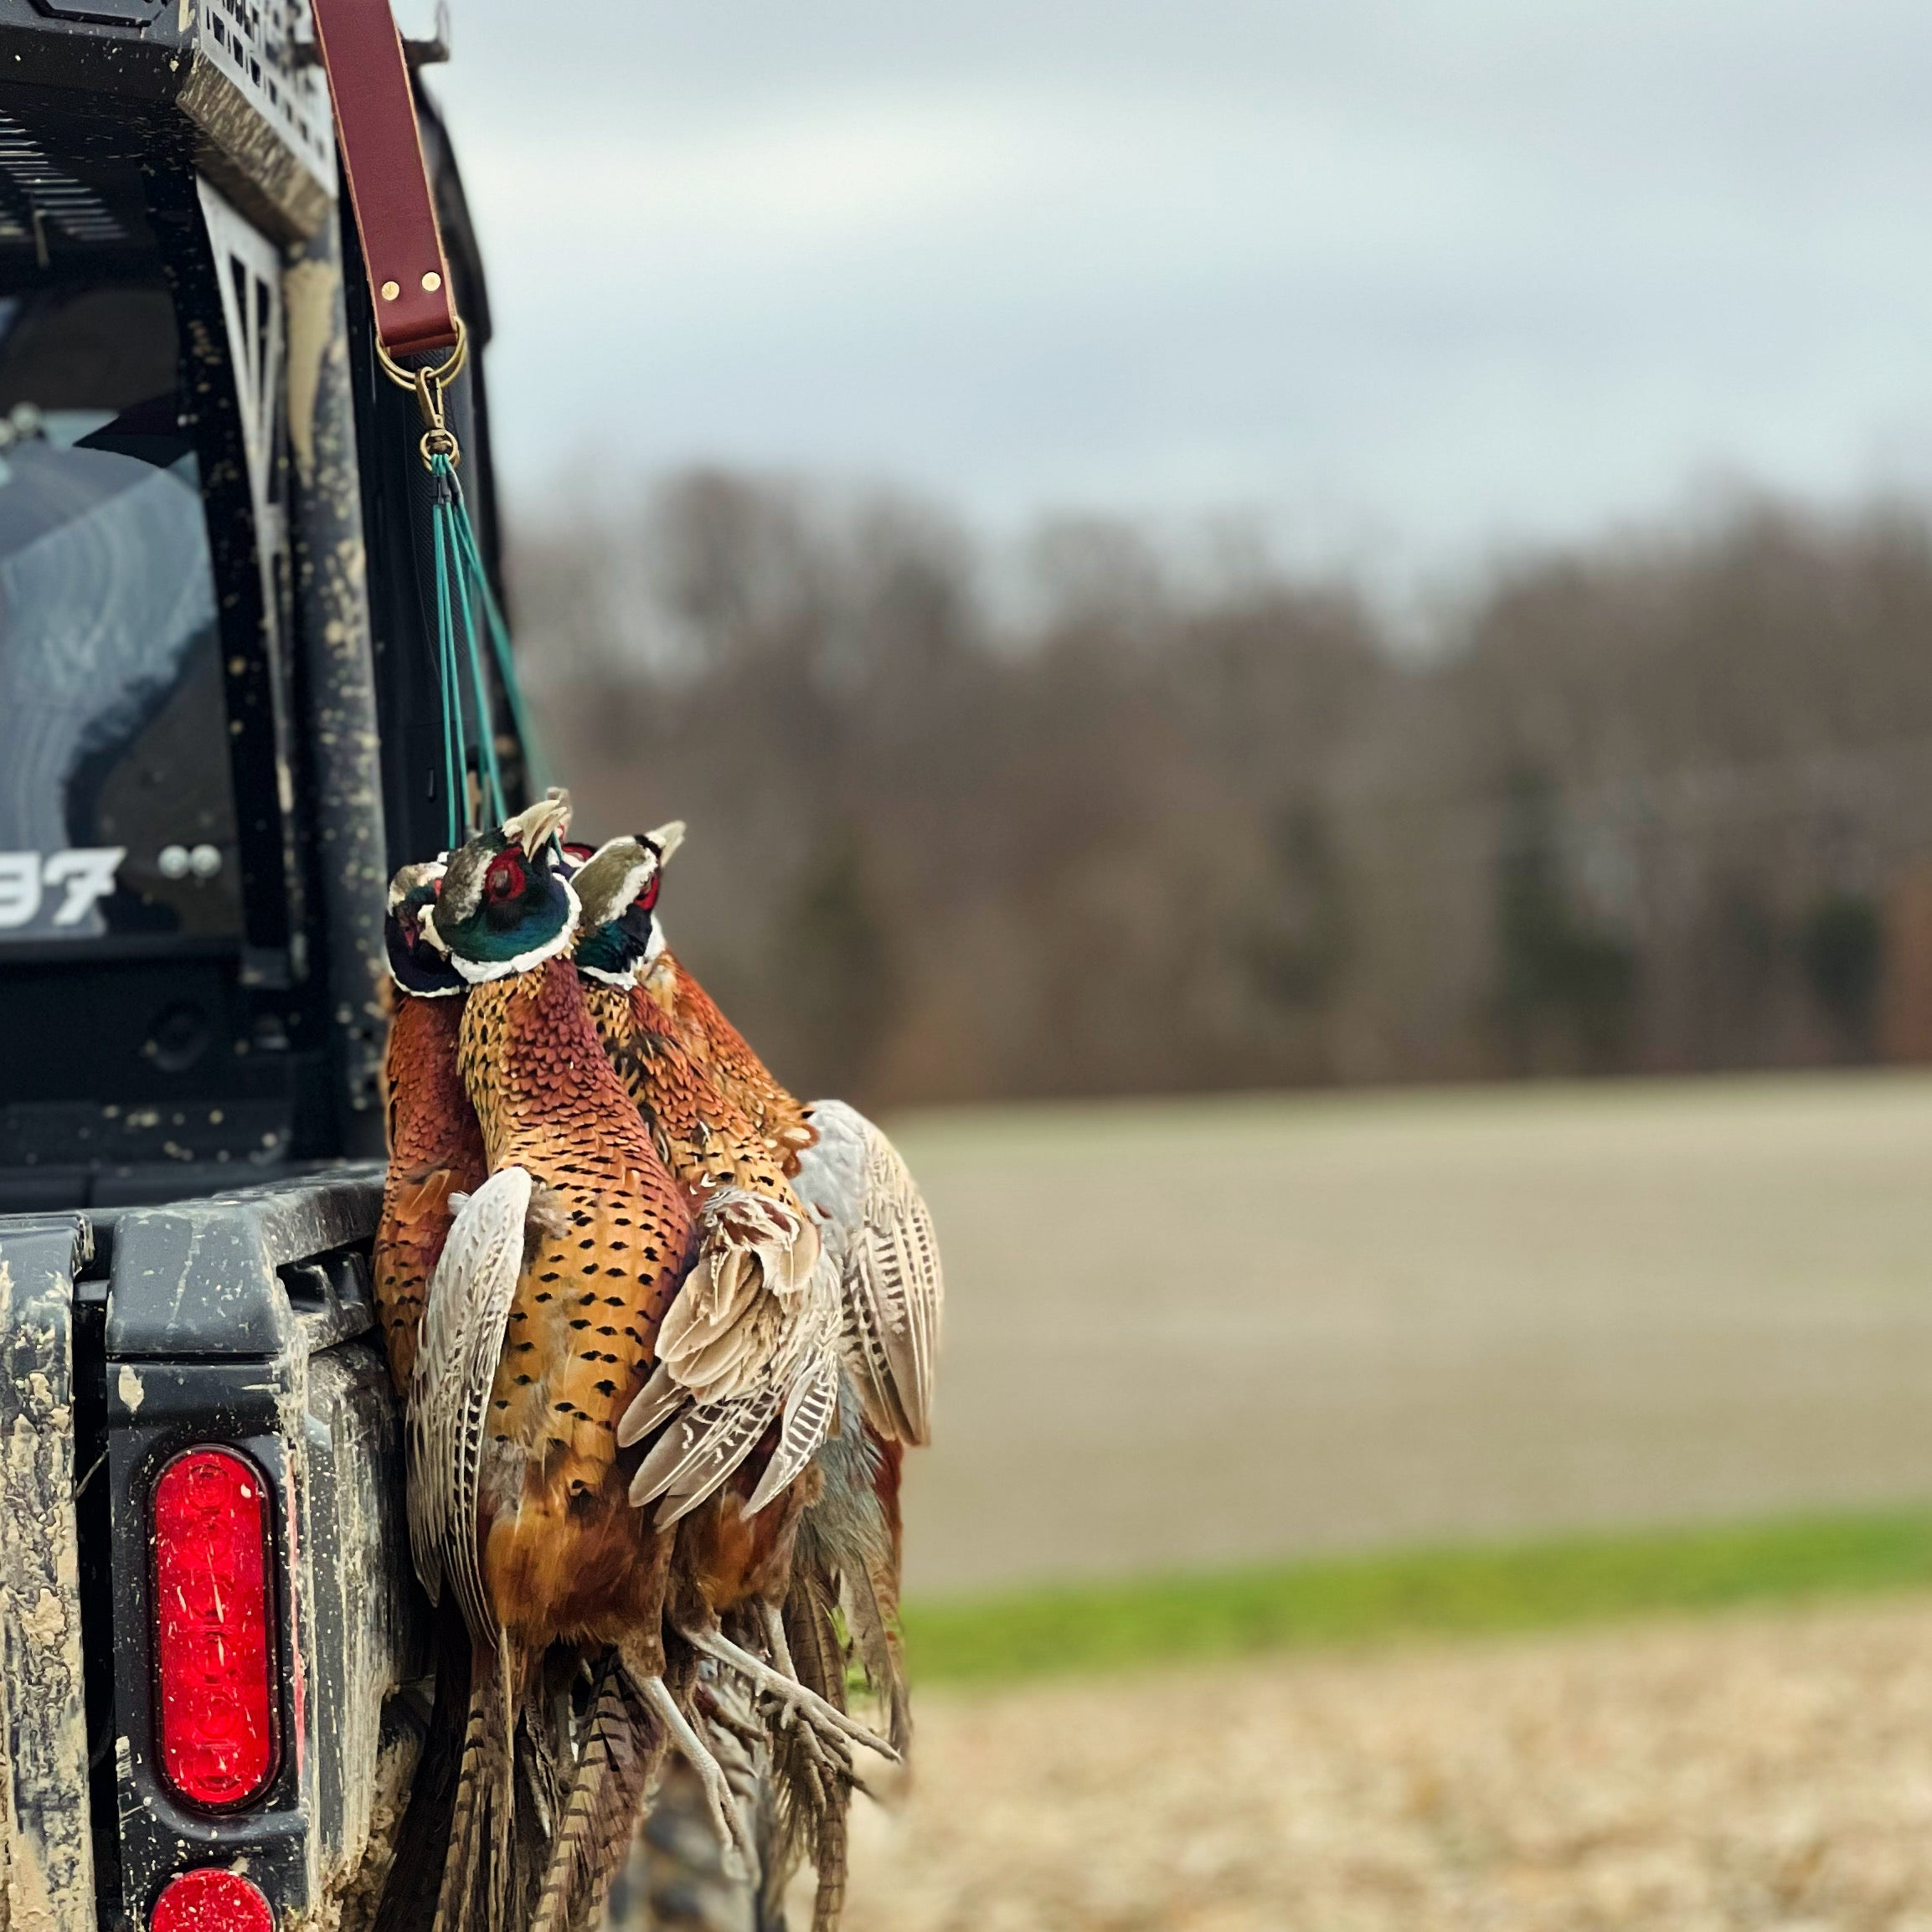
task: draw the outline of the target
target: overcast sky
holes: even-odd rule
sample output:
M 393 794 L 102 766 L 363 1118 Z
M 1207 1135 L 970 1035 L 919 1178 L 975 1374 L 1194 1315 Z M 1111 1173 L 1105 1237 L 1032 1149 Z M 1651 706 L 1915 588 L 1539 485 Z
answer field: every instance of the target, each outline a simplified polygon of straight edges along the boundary
M 651 474 L 700 458 L 914 485 L 998 533 L 1047 511 L 1123 511 L 1186 520 L 1253 512 L 1298 549 L 1393 569 L 1455 567 L 1512 543 L 1672 513 L 1713 484 L 1760 483 L 1831 501 L 1932 480 L 1932 11 L 1920 0 L 456 0 L 456 63 L 439 73 L 493 277 L 493 399 L 513 501 L 528 506 L 568 463 L 590 455 Z

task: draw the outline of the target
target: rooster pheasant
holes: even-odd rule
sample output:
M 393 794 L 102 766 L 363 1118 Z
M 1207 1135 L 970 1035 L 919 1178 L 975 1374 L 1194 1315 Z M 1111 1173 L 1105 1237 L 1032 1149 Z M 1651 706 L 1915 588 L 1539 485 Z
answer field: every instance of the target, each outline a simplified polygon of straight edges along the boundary
M 389 887 L 384 939 L 394 1001 L 384 1064 L 389 1162 L 373 1257 L 376 1304 L 393 1379 L 399 1394 L 406 1391 L 412 1372 L 425 1296 L 454 1218 L 451 1195 L 474 1191 L 487 1174 L 482 1133 L 457 1069 L 457 1038 L 466 982 L 424 935 L 423 917 L 434 904 L 445 867 L 435 861 L 401 868 Z
M 904 1749 L 909 1728 L 896 1629 L 899 1555 L 898 1481 L 904 1444 L 926 1440 L 942 1285 L 930 1217 L 903 1163 L 879 1131 L 842 1102 L 821 1102 L 806 1115 L 667 951 L 656 909 L 663 865 L 683 837 L 677 823 L 639 839 L 612 841 L 575 874 L 585 918 L 576 955 L 598 1031 L 673 1172 L 702 1198 L 760 1201 L 787 1233 L 803 1208 L 817 1249 L 806 1290 L 811 1342 L 842 1388 L 838 1427 L 814 1432 L 811 1466 L 787 1490 L 778 1526 L 749 1528 L 772 1493 L 775 1455 L 755 1486 L 735 1473 L 685 1533 L 711 1627 L 749 1602 L 761 1612 L 773 1664 L 762 1667 L 736 1643 L 703 1646 L 770 1690 L 803 1682 L 815 1707 L 843 1698 L 844 1656 L 832 1612 L 839 1609 L 868 1677 L 889 1703 L 893 1746 Z M 794 1801 L 782 1806 L 779 1875 L 799 1849 L 810 1850 L 819 1869 L 818 1927 L 836 1924 L 843 1882 L 843 1790 L 853 1782 L 849 1754 L 827 1733 L 791 1724 L 776 1734 L 777 1760 Z M 652 1383 L 626 1417 L 620 1435 L 634 1440 L 678 1399 L 682 1363 L 666 1347 Z M 707 1249 L 730 1256 L 729 1221 L 712 1221 Z M 748 1260 L 738 1309 L 755 1307 L 756 1268 Z M 781 1258 L 796 1264 L 806 1243 L 795 1234 Z M 656 1493 L 648 1476 L 659 1455 L 640 1471 L 639 1493 Z M 768 1383 L 785 1358 L 768 1344 Z
M 558 1932 L 580 1922 L 628 1841 L 658 1751 L 675 1743 L 703 1778 L 721 1834 L 737 1824 L 721 1770 L 688 1719 L 695 1657 L 667 1657 L 662 1622 L 675 1541 L 631 1504 L 616 1424 L 644 1380 L 658 1332 L 693 1258 L 692 1215 L 597 1041 L 570 956 L 578 901 L 553 859 L 569 804 L 552 798 L 454 853 L 424 930 L 467 985 L 457 1038 L 457 1069 L 480 1129 L 488 1177 L 460 1206 L 430 1289 L 409 1390 L 410 1517 L 417 1567 L 434 1599 L 447 1590 L 461 1606 L 473 1646 L 469 1714 L 436 1921 L 442 1932 L 507 1922 Z M 556 1716 L 580 1669 L 591 1676 L 580 1732 Z
M 670 1170 L 698 1203 L 700 1253 L 658 1335 L 657 1371 L 619 1427 L 621 1445 L 656 1436 L 632 1484 L 631 1500 L 680 1528 L 672 1624 L 688 1641 L 801 1717 L 827 1749 L 826 1765 L 848 1761 L 852 1741 L 889 1749 L 822 1693 L 799 1682 L 781 1623 L 800 1514 L 823 1490 L 811 1460 L 833 1425 L 838 1396 L 838 1284 L 816 1226 L 790 1187 L 782 1151 L 688 1055 L 634 983 L 649 935 L 628 932 L 654 904 L 663 859 L 683 829 L 672 826 L 647 837 L 611 840 L 574 874 L 585 916 L 575 955 L 597 1031 Z M 740 1610 L 755 1615 L 770 1663 L 727 1634 L 726 1626 Z

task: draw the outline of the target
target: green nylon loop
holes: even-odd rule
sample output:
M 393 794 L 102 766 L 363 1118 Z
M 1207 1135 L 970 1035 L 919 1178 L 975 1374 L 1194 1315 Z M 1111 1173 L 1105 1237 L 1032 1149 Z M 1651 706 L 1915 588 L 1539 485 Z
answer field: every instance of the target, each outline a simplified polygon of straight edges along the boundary
M 449 546 L 440 502 L 432 506 L 438 669 L 444 747 L 446 798 L 449 849 L 455 850 L 471 833 L 467 779 L 467 755 L 464 736 L 462 707 L 450 616 Z
M 515 667 L 508 626 L 490 585 L 461 487 L 451 471 L 456 511 L 453 528 L 471 578 L 478 590 L 498 671 L 522 743 L 533 792 L 540 791 L 551 782 L 550 769 L 540 739 L 528 709 Z
M 477 616 L 480 605 L 499 678 L 523 746 L 525 764 L 533 791 L 548 782 L 547 770 L 517 675 L 508 631 L 491 587 L 456 470 L 446 456 L 436 455 L 430 465 L 436 486 L 432 507 L 439 675 L 443 714 L 451 848 L 482 828 L 471 817 L 468 784 L 469 762 L 463 670 L 466 661 L 469 696 L 473 703 L 478 754 L 479 809 L 482 823 L 500 823 L 509 812 L 497 754 Z
M 487 683 L 485 678 L 471 604 L 471 587 L 460 570 L 456 578 L 456 601 L 461 617 L 471 689 L 477 709 L 477 730 L 482 754 L 482 770 L 492 822 L 500 823 L 508 814 L 497 756 L 494 722 L 490 714 Z

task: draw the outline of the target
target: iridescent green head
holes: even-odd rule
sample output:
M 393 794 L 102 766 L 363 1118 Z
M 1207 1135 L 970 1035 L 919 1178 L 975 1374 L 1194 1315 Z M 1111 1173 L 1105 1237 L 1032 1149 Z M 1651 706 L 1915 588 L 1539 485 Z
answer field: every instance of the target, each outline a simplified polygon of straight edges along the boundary
M 450 857 L 436 904 L 425 920 L 425 930 L 465 980 L 476 983 L 523 972 L 569 949 L 580 921 L 578 899 L 559 860 L 559 839 L 569 822 L 569 795 L 555 791 L 541 802 L 468 842 Z
M 607 842 L 582 864 L 572 879 L 582 904 L 582 925 L 574 957 L 586 976 L 622 987 L 633 983 L 663 949 L 664 940 L 656 909 L 663 868 L 684 837 L 684 822 L 674 820 L 647 834 L 624 836 Z

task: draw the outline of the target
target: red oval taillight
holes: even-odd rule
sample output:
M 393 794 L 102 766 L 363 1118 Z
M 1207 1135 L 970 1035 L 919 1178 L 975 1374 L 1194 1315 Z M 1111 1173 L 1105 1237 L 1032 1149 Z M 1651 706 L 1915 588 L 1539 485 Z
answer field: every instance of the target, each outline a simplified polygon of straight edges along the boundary
M 164 1776 L 179 1795 L 200 1806 L 226 1808 L 246 1803 L 266 1785 L 276 1758 L 272 1580 L 268 1559 L 270 1518 L 265 1483 L 254 1464 L 230 1449 L 203 1448 L 185 1452 L 168 1465 L 155 1486 L 152 1505 L 159 1760 Z
M 151 1919 L 152 1932 L 273 1932 L 273 1914 L 264 1894 L 247 1879 L 227 1870 L 204 1868 L 188 1873 L 171 1882 L 158 1899 Z

